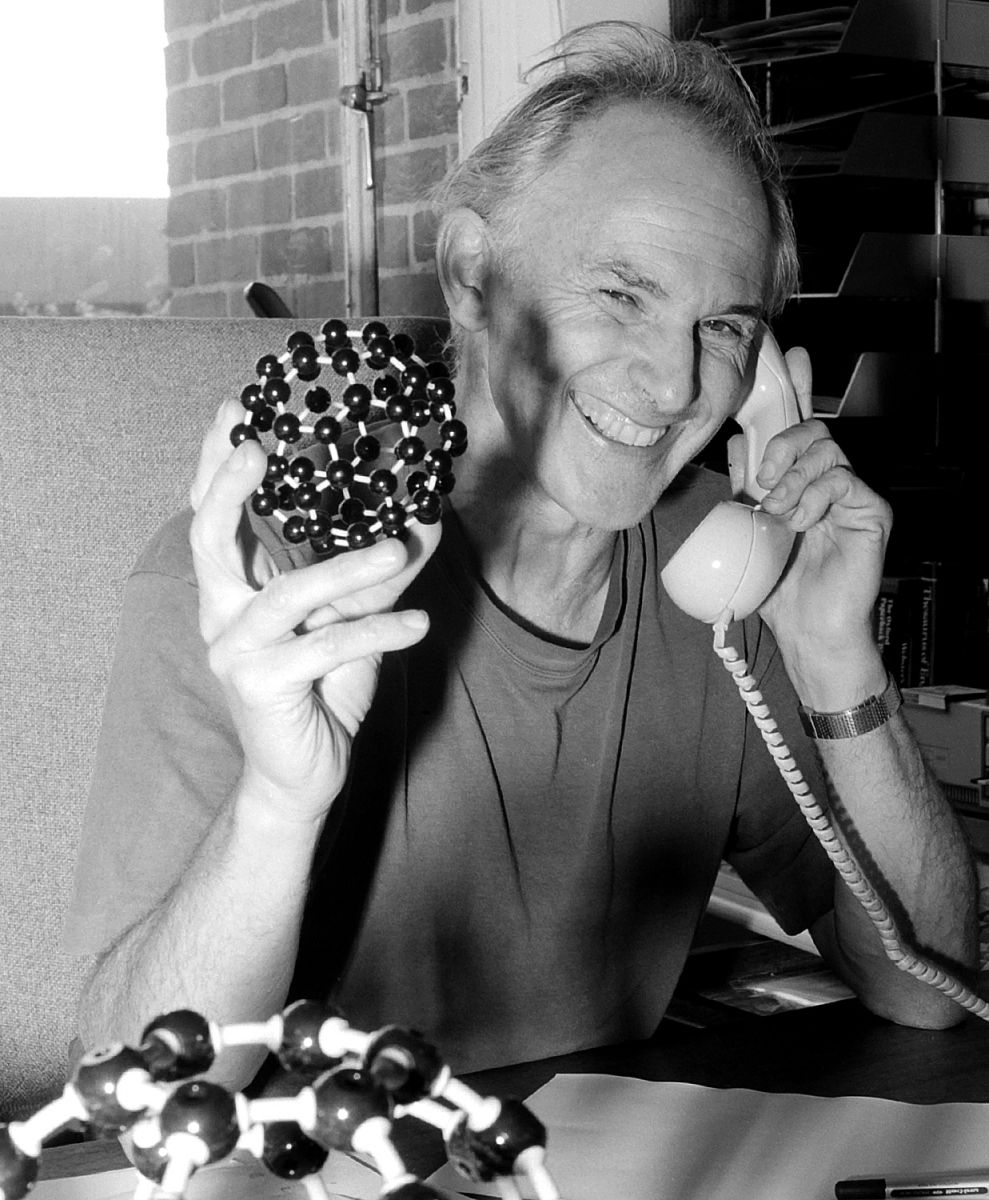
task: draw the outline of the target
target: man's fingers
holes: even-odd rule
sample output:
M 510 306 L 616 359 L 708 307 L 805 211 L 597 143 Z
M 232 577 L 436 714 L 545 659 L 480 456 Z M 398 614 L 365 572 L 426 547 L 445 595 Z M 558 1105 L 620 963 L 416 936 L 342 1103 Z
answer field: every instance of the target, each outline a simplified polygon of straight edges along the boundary
M 363 550 L 349 552 L 329 560 L 284 573 L 272 579 L 255 595 L 241 617 L 234 635 L 236 647 L 243 652 L 261 648 L 289 635 L 301 626 L 313 629 L 336 623 L 330 616 L 335 612 L 337 620 L 364 616 L 376 608 L 390 608 L 399 594 L 393 586 L 384 586 L 399 576 L 407 562 L 407 552 L 402 543 L 389 539 Z
M 317 630 L 301 634 L 257 652 L 244 653 L 242 644 L 234 637 L 222 637 L 210 650 L 210 666 L 220 679 L 230 680 L 244 704 L 263 706 L 269 703 L 273 695 L 282 695 L 295 689 L 304 690 L 341 667 L 413 645 L 425 635 L 429 624 L 427 615 L 418 609 L 403 612 L 374 614 L 357 620 L 328 625 Z
M 828 437 L 814 437 L 802 453 L 798 454 L 768 495 L 761 502 L 767 511 L 786 519 L 795 531 L 807 531 L 833 510 L 840 510 L 840 523 L 846 527 L 888 531 L 891 526 L 890 506 L 855 474 L 842 450 Z M 796 444 L 790 441 L 787 454 L 793 453 Z
M 203 497 L 190 528 L 190 544 L 200 597 L 200 622 L 203 635 L 209 642 L 234 617 L 243 601 L 242 594 L 248 588 L 242 549 L 238 536 L 245 501 L 263 477 L 268 462 L 265 454 L 258 443 L 243 443 L 220 468 Z
M 848 465 L 847 457 L 833 440 L 825 424 L 818 420 L 807 420 L 798 425 L 791 426 L 770 440 L 757 476 L 758 482 L 771 491 L 764 501 L 782 502 L 791 497 L 794 489 L 804 485 L 816 474 L 835 465 Z
M 840 513 L 840 522 L 844 527 L 883 532 L 887 537 L 893 520 L 889 506 L 847 467 L 839 465 L 819 476 L 803 490 L 795 507 L 788 515 L 789 522 L 796 531 L 808 530 L 830 512 Z
M 190 488 L 189 498 L 193 509 L 198 510 L 209 486 L 219 469 L 234 452 L 230 439 L 230 431 L 244 416 L 243 406 L 237 398 L 224 401 L 204 436 L 194 480 Z
M 217 470 L 202 498 L 192 524 L 193 551 L 216 557 L 220 561 L 227 561 L 236 550 L 236 536 L 244 504 L 263 479 L 267 466 L 267 458 L 259 443 L 247 440 L 235 450 Z
M 293 639 L 284 666 L 284 677 L 287 683 L 300 685 L 313 682 L 350 663 L 408 647 L 422 639 L 429 627 L 428 616 L 422 610 L 409 610 L 401 612 L 376 614 L 356 620 L 331 625 Z
M 402 543 L 407 558 L 401 572 L 388 578 L 380 585 L 370 584 L 367 589 L 340 597 L 334 606 L 342 617 L 359 616 L 367 612 L 391 607 L 422 569 L 439 544 L 441 529 L 439 524 L 426 526 L 410 521 L 409 529 L 411 536 Z
M 785 357 L 788 372 L 798 399 L 798 405 L 802 414 L 809 416 L 812 410 L 812 389 L 813 373 L 810 355 L 804 347 L 796 346 L 786 352 Z

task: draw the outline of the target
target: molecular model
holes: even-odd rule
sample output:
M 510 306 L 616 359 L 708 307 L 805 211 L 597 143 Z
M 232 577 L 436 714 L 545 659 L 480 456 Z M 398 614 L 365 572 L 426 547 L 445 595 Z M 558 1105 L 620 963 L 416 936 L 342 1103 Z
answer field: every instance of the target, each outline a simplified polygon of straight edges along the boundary
M 351 1027 L 332 1005 L 301 999 L 265 1022 L 218 1025 L 187 1009 L 157 1017 L 144 1030 L 137 1049 L 119 1044 L 83 1056 L 61 1095 L 26 1120 L 0 1126 L 0 1198 L 22 1200 L 36 1181 L 44 1142 L 69 1123 L 82 1122 L 96 1137 L 130 1132 L 130 1157 L 139 1174 L 134 1200 L 181 1197 L 197 1168 L 226 1158 L 236 1147 L 248 1150 L 276 1176 L 304 1182 L 312 1200 L 328 1196 L 319 1173 L 332 1150 L 355 1151 L 370 1156 L 382 1177 L 381 1197 L 390 1200 L 439 1200 L 441 1194 L 408 1171 L 391 1137 L 393 1119 L 409 1114 L 441 1130 L 450 1162 L 470 1181 L 495 1181 L 504 1200 L 521 1200 L 520 1181 L 526 1180 L 536 1200 L 560 1200 L 545 1163 L 546 1129 L 520 1101 L 481 1096 L 452 1075 L 435 1048 L 414 1031 L 393 1025 L 368 1034 Z M 276 1055 L 282 1071 L 265 1096 L 254 1100 L 197 1077 L 209 1069 L 222 1048 L 261 1045 Z
M 250 501 L 256 514 L 279 521 L 283 537 L 293 545 L 308 541 L 317 554 L 327 555 L 370 545 L 381 537 L 405 537 L 408 523 L 436 524 L 441 514 L 441 496 L 455 485 L 451 462 L 467 448 L 467 429 L 455 416 L 454 385 L 441 361 L 427 364 L 417 355 L 411 338 L 399 332 L 392 337 L 384 324 L 376 320 L 352 331 L 341 319 L 326 320 L 317 338 L 302 330 L 291 333 L 284 353 L 264 355 L 256 364 L 257 379 L 241 391 L 244 417 L 229 433 L 234 446 L 267 433 L 274 439 L 265 479 Z M 303 397 L 301 413 L 290 411 L 293 384 L 312 384 Z M 422 432 L 430 425 L 434 443 L 431 449 Z M 314 383 L 326 367 L 331 369 L 320 384 Z

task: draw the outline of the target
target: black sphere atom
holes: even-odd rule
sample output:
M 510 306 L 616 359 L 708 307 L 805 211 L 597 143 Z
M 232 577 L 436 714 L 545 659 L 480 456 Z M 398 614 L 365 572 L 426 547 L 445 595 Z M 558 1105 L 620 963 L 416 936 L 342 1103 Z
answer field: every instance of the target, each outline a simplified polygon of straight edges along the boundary
M 388 1116 L 390 1107 L 387 1093 L 374 1082 L 365 1071 L 352 1067 L 339 1066 L 320 1076 L 312 1085 L 316 1100 L 316 1124 L 310 1135 L 316 1142 L 328 1149 L 348 1150 L 353 1148 L 353 1136 L 365 1122 L 374 1118 Z
M 355 330 L 339 319 L 329 319 L 315 335 L 299 329 L 288 336 L 285 351 L 263 355 L 255 365 L 256 378 L 239 392 L 244 415 L 229 433 L 233 445 L 257 439 L 269 454 L 268 474 L 250 501 L 254 513 L 278 525 L 285 542 L 308 546 L 319 556 L 366 547 L 385 537 L 407 539 L 411 526 L 437 523 L 442 513 L 442 498 L 454 485 L 453 461 L 467 449 L 467 429 L 456 417 L 455 386 L 444 363 L 421 359 L 409 335 L 390 332 L 383 322 L 374 320 Z
M 166 1101 L 159 1117 L 161 1131 L 167 1147 L 168 1138 L 176 1134 L 189 1134 L 200 1143 L 205 1161 L 218 1161 L 232 1152 L 240 1135 L 233 1096 L 220 1086 L 203 1080 L 193 1080 L 179 1085 Z
M 443 1069 L 444 1063 L 437 1049 L 415 1031 L 398 1026 L 385 1026 L 372 1036 L 363 1054 L 365 1068 L 374 1082 L 390 1093 L 395 1103 L 405 1105 L 428 1096 L 433 1085 Z
M 267 1169 L 280 1178 L 299 1179 L 319 1171 L 328 1159 L 329 1151 L 309 1138 L 294 1121 L 278 1121 L 264 1124 L 261 1159 Z M 264 1089 L 264 1097 L 294 1097 L 316 1077 L 312 1071 L 292 1071 L 279 1073 L 268 1082 Z M 309 1001 L 299 1001 L 304 1005 L 315 1004 Z M 282 1015 L 288 1018 L 289 1009 Z M 319 1009 L 324 1009 L 323 1005 L 315 1005 Z
M 276 1122 L 265 1125 L 261 1160 L 272 1174 L 284 1179 L 298 1179 L 318 1172 L 326 1162 L 329 1152 L 306 1136 L 297 1124 L 292 1122 Z
M 499 1176 L 507 1177 L 512 1174 L 517 1160 L 524 1151 L 546 1146 L 546 1129 L 528 1108 L 519 1101 L 508 1099 L 501 1102 L 501 1110 L 496 1120 L 484 1130 L 472 1130 L 465 1114 L 448 1133 L 445 1138 L 448 1158 L 460 1174 L 473 1181 L 489 1181 Z
M 443 1194 L 438 1191 L 428 1184 L 417 1179 L 411 1179 L 388 1191 L 387 1196 L 388 1200 L 443 1200 Z
M 95 1130 L 102 1135 L 118 1133 L 135 1123 L 141 1114 L 123 1104 L 119 1098 L 118 1085 L 125 1074 L 132 1071 L 146 1072 L 145 1060 L 137 1050 L 120 1044 L 104 1049 L 85 1053 L 80 1060 L 73 1075 L 72 1083 L 86 1111 L 88 1120 Z
M 203 1016 L 191 1010 L 181 1009 L 158 1016 L 145 1027 L 142 1033 L 140 1051 L 146 1067 L 155 1080 L 170 1082 L 190 1078 L 208 1070 L 216 1058 L 209 1023 Z
M 277 1055 L 281 1064 L 286 1071 L 323 1071 L 339 1064 L 340 1058 L 325 1054 L 320 1046 L 320 1032 L 326 1022 L 340 1017 L 340 1011 L 330 1003 L 304 999 L 300 999 L 289 1005 L 283 1013 L 283 1029 Z

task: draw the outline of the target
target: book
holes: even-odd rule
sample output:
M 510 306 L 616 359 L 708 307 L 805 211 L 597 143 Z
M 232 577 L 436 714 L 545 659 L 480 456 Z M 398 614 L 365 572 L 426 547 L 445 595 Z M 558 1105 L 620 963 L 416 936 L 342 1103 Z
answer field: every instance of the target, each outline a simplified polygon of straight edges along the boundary
M 967 566 L 931 560 L 918 564 L 917 572 L 884 576 L 873 614 L 873 631 L 886 667 L 901 689 L 947 685 L 981 688 L 989 687 L 989 581 Z
M 918 575 L 888 575 L 883 577 L 874 612 L 873 627 L 875 637 L 887 669 L 900 688 L 918 686 L 920 682 L 921 636 L 923 621 L 923 579 Z
M 943 561 L 928 561 L 922 567 L 922 638 L 927 642 L 922 648 L 922 656 L 927 666 L 926 676 L 923 671 L 917 681 L 920 686 L 931 684 L 958 684 L 983 688 L 989 681 L 989 581 L 968 565 Z
M 903 690 L 903 700 L 921 707 L 935 709 L 943 712 L 948 710 L 952 704 L 961 701 L 984 699 L 988 693 L 985 687 L 972 687 L 956 684 L 941 684 L 918 687 L 909 687 Z

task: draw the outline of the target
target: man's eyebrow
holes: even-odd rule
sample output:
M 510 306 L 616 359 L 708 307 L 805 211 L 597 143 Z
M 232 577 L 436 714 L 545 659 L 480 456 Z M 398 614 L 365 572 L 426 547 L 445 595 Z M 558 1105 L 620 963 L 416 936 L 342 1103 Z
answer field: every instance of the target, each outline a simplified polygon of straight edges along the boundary
M 723 306 L 719 311 L 741 315 L 750 316 L 761 320 L 765 315 L 765 305 L 746 303 L 730 303 Z
M 667 296 L 665 290 L 656 280 L 644 275 L 625 260 L 610 259 L 600 264 L 601 269 L 611 274 L 626 286 L 634 288 L 654 296 Z
M 601 268 L 612 275 L 627 287 L 634 288 L 656 297 L 665 297 L 667 294 L 665 290 L 656 280 L 644 275 L 626 261 L 612 259 L 600 264 Z M 765 305 L 748 303 L 729 303 L 719 307 L 719 312 L 732 313 L 762 319 L 765 314 Z

